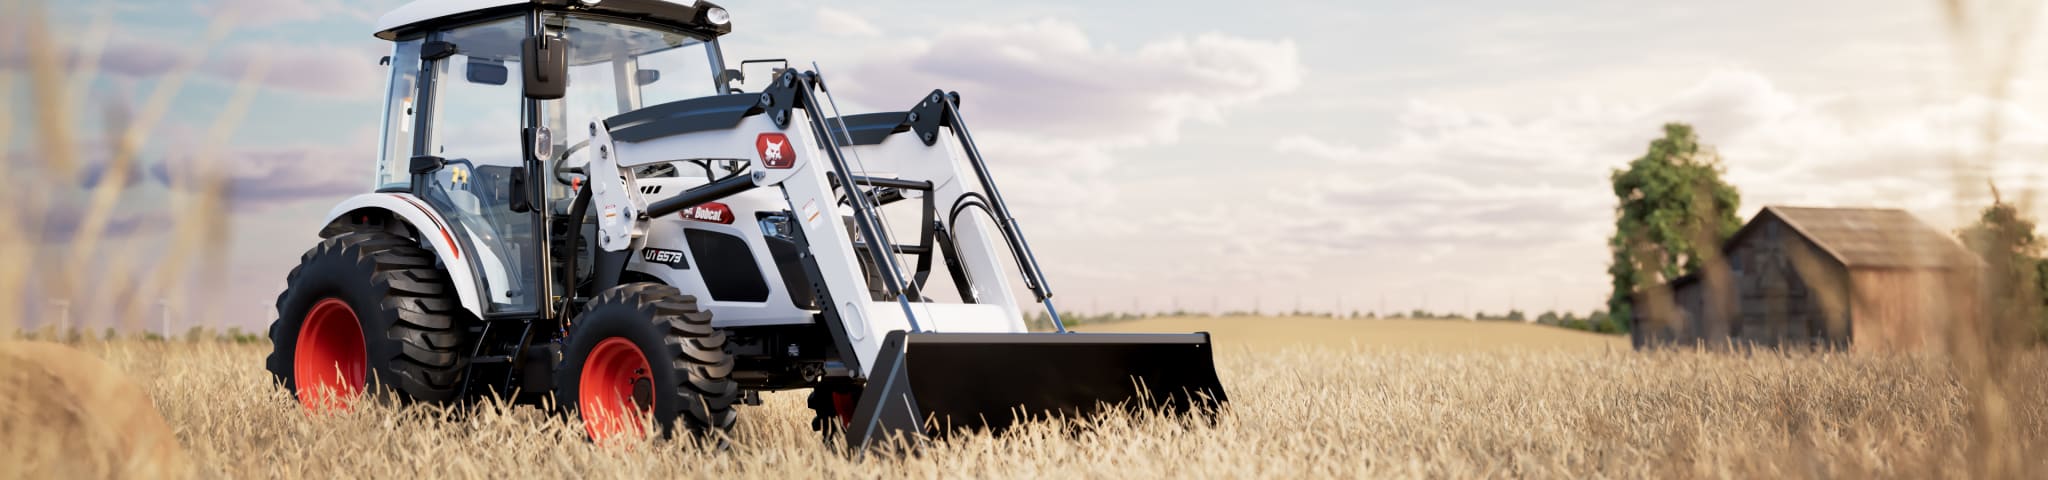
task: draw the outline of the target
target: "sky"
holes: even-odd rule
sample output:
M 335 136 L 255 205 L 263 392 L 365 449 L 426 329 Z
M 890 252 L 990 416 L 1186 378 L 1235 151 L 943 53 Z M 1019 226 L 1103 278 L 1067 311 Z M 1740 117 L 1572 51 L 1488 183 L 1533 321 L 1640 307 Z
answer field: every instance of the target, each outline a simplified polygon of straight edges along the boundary
M 2041 23 L 2038 8 L 1967 7 L 1958 23 L 1935 1 L 1216 2 L 732 1 L 734 32 L 722 40 L 727 59 L 784 58 L 819 66 L 851 110 L 899 110 L 933 88 L 957 90 L 997 179 L 1040 259 L 1063 312 L 1259 310 L 1587 311 L 1604 306 L 1614 203 L 1607 176 L 1644 152 L 1666 122 L 1689 122 L 1723 158 L 1727 180 L 1741 190 L 1744 218 L 1766 205 L 1904 208 L 1947 231 L 1988 202 L 1987 176 L 2010 198 L 2027 199 L 2048 185 L 2048 93 L 2037 86 L 2047 61 L 2030 33 Z M 68 80 L 88 104 L 136 104 L 187 62 L 194 71 L 142 146 L 144 168 L 165 169 L 215 150 L 232 168 L 228 272 L 218 289 L 228 312 L 215 324 L 256 328 L 269 323 L 270 303 L 331 205 L 370 188 L 388 43 L 372 38 L 375 19 L 401 2 L 312 0 L 77 1 L 48 5 L 60 47 L 78 75 Z M 28 115 L 19 15 L 0 36 L 0 69 L 16 119 Z M 109 234 L 148 244 L 170 213 L 139 192 Z M 208 135 L 243 81 L 252 86 L 251 108 L 223 142 Z M 83 107 L 73 120 L 79 132 L 99 132 L 120 109 Z M 17 122 L 11 138 L 34 138 L 41 122 Z M 33 156 L 44 146 L 16 144 L 9 159 Z M 66 228 L 57 220 L 43 226 L 56 243 Z M 162 189 L 147 175 L 132 190 Z M 86 158 L 106 149 L 85 138 Z

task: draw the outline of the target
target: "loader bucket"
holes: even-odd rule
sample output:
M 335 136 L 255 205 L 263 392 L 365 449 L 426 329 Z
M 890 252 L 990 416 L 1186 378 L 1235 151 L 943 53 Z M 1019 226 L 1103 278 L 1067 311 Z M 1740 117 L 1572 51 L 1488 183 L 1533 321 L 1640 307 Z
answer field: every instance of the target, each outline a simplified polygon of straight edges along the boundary
M 846 434 L 849 445 L 864 449 L 896 435 L 942 435 L 958 429 L 985 429 L 997 433 L 1020 421 L 1052 417 L 1081 418 L 1114 409 L 1154 409 L 1175 412 L 1212 413 L 1227 400 L 1215 370 L 1209 334 L 965 333 L 909 333 L 896 330 L 886 338 Z

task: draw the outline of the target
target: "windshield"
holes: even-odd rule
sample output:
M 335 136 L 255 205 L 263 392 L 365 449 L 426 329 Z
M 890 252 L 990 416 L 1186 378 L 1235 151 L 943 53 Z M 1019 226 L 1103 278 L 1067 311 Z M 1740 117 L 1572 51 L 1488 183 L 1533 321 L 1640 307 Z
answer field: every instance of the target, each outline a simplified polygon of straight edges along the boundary
M 718 94 L 712 60 L 703 41 L 691 36 L 593 17 L 556 14 L 547 21 L 551 31 L 561 32 L 569 42 L 569 85 L 566 98 L 571 121 L 580 123 L 594 117 L 607 117 L 649 105 Z
M 543 16 L 548 32 L 564 36 L 568 43 L 569 80 L 564 98 L 542 102 L 542 117 L 552 132 L 559 132 L 554 139 L 559 153 L 590 138 L 588 123 L 647 106 L 723 93 L 716 82 L 724 67 L 717 65 L 711 46 L 698 37 L 595 16 L 553 13 Z M 586 164 L 588 151 L 577 150 L 565 160 L 568 165 Z M 549 189 L 549 198 L 564 198 L 569 192 L 562 183 Z

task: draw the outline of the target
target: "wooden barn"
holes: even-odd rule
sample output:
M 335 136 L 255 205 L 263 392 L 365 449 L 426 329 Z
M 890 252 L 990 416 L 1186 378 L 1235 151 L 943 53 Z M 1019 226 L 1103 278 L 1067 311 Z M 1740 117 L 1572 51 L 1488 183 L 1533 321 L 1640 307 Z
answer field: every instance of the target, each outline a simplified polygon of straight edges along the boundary
M 1824 208 L 1766 206 L 1722 246 L 1726 269 L 1709 268 L 1635 295 L 1632 338 L 1636 346 L 1682 344 L 1841 348 L 1862 351 L 1920 350 L 1940 347 L 1939 331 L 1953 318 L 1976 313 L 1980 261 L 1952 236 L 1923 223 L 1906 211 L 1894 209 Z

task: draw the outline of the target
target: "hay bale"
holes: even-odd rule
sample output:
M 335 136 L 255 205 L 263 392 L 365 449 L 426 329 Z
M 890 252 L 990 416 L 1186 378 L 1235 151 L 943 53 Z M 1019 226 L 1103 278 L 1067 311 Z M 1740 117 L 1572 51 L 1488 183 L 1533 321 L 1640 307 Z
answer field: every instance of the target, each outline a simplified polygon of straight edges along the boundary
M 0 478 L 159 478 L 188 476 L 191 471 L 175 436 L 141 386 L 104 361 L 78 349 L 52 343 L 0 341 L 0 440 L 9 446 L 0 455 Z

